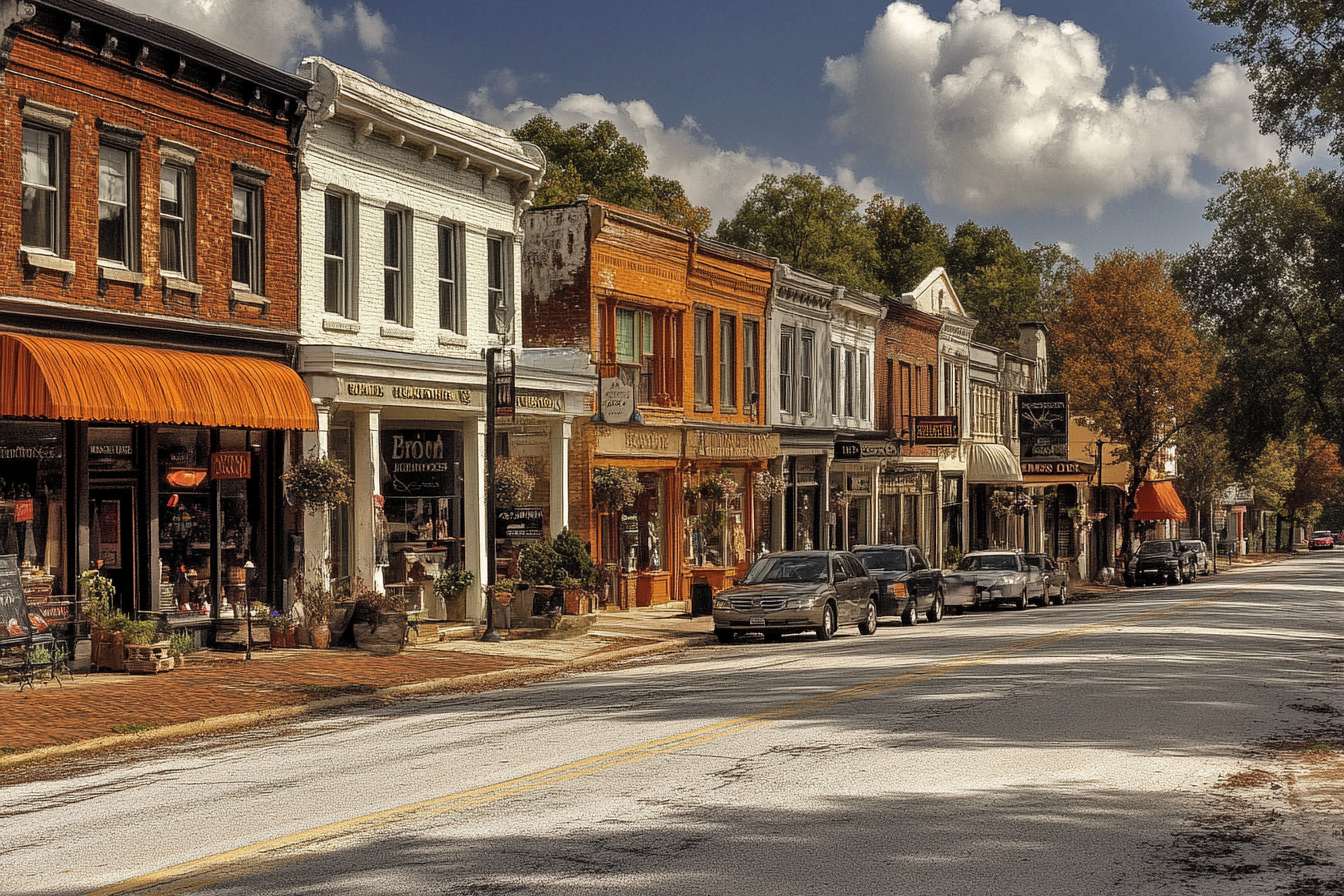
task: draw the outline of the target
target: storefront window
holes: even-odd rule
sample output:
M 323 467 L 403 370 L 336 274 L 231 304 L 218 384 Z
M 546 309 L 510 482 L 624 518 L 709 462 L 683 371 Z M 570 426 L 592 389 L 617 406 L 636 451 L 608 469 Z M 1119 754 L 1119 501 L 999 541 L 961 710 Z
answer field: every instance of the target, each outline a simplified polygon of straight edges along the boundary
M 349 588 L 351 573 L 351 510 L 348 502 L 332 507 L 329 516 L 329 539 L 330 574 L 333 588 L 340 592 Z M 334 427 L 329 432 L 328 457 L 342 464 L 346 470 L 354 470 L 351 430 L 348 426 Z
M 963 543 L 962 507 L 963 501 L 963 479 L 959 476 L 943 476 L 941 494 L 944 543 L 947 547 L 960 551 Z M 943 558 L 930 558 L 937 562 Z
M 66 570 L 66 528 L 65 443 L 62 424 L 6 420 L 0 431 L 0 554 L 17 556 L 21 567 L 21 580 L 27 600 L 35 603 L 49 598 L 54 592 L 67 593 L 73 588 Z
M 265 504 L 263 489 L 266 484 L 260 472 L 265 469 L 265 434 L 259 431 L 220 430 L 218 463 L 212 464 L 219 491 L 220 522 L 220 555 L 225 575 L 226 589 L 232 592 L 231 601 L 240 590 L 246 594 L 248 602 L 275 604 L 266 591 L 266 515 L 261 511 Z
M 375 562 L 385 567 L 384 584 L 389 591 L 400 589 L 412 607 L 425 606 L 426 591 L 445 568 L 463 563 L 465 557 L 462 488 L 462 438 L 459 431 L 450 429 L 384 429 L 381 433 L 381 487 L 383 502 L 381 520 L 376 512 Z
M 746 537 L 744 511 L 745 467 L 726 467 L 719 470 L 706 471 L 686 488 L 685 496 L 685 514 L 688 536 L 686 540 L 688 561 L 694 566 L 733 567 L 743 561 L 746 555 Z
M 158 431 L 156 472 L 159 491 L 159 512 L 160 605 L 166 609 L 188 607 L 194 612 L 211 613 L 214 595 L 210 592 L 213 578 L 212 526 L 212 504 L 209 478 L 210 430 L 202 428 L 163 428 Z M 247 599 L 246 567 L 235 563 L 224 583 L 224 599 L 231 606 L 245 606 Z
M 662 475 L 655 473 L 640 473 L 639 477 L 643 490 L 634 507 L 622 515 L 620 521 L 620 563 L 623 572 L 657 572 L 665 570 L 665 522 L 666 482 Z

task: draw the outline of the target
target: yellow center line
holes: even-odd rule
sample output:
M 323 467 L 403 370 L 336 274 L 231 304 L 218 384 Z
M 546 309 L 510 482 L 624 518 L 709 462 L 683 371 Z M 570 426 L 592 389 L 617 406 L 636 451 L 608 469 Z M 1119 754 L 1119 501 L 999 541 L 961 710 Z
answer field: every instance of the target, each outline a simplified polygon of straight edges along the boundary
M 859 684 L 788 702 L 771 708 L 600 753 L 518 777 L 344 819 L 166 867 L 91 891 L 88 896 L 123 896 L 127 894 L 192 894 L 218 883 L 264 872 L 268 866 L 291 860 L 295 851 L 319 851 L 332 841 L 414 818 L 429 818 L 474 809 L 597 774 L 604 771 L 697 747 L 776 722 L 911 685 L 1078 637 L 1165 617 L 1221 596 L 1212 594 L 1126 617 L 1062 629 L 971 655 L 939 662 L 919 670 L 878 677 Z

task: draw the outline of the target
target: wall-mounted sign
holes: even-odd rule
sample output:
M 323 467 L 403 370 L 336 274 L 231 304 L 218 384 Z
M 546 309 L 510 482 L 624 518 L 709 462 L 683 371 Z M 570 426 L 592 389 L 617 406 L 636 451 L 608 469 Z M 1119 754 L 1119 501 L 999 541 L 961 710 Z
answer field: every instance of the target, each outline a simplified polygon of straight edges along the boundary
M 1030 461 L 1024 460 L 1021 464 L 1021 470 L 1024 477 L 1041 477 L 1059 479 L 1071 479 L 1085 480 L 1088 476 L 1090 471 L 1081 462 L 1069 460 L 1055 461 Z
M 629 423 L 633 418 L 635 410 L 635 392 L 633 386 L 616 377 L 609 377 L 600 379 L 600 406 L 599 410 L 602 420 L 607 424 L 620 425 Z
M 435 405 L 455 408 L 483 408 L 483 393 L 466 387 L 444 386 L 427 386 L 346 380 L 340 383 L 339 394 L 344 399 L 364 403 L 384 405 L 393 404 Z
M 1226 488 L 1223 492 L 1219 503 L 1224 506 L 1248 505 L 1254 503 L 1254 487 L 1238 483 Z
M 564 408 L 563 397 L 558 393 L 548 393 L 519 391 L 516 395 L 515 402 L 516 408 L 521 411 L 539 411 L 562 412 Z
M 460 477 L 459 458 L 454 438 L 456 434 L 450 430 L 419 430 L 383 429 L 380 434 L 381 461 L 387 477 L 383 491 L 389 498 L 408 497 L 438 497 L 456 494 L 455 481 Z
M 686 434 L 685 455 L 689 458 L 739 459 L 771 459 L 779 456 L 779 437 L 777 433 L 741 432 L 713 430 L 688 430 Z
M 1020 444 L 1020 458 L 1023 462 L 1034 461 L 1067 460 L 1069 456 L 1068 420 L 1068 397 L 1066 393 L 1037 393 L 1018 395 L 1018 413 Z
M 680 430 L 668 428 L 633 426 L 629 427 L 595 427 L 596 437 L 595 454 L 613 456 L 676 458 L 682 455 L 682 438 Z
M 959 418 L 954 415 L 948 416 L 915 416 L 912 431 L 912 440 L 914 444 L 928 446 L 954 446 L 959 444 L 960 440 Z
M 834 445 L 834 456 L 836 460 L 860 460 L 862 456 L 862 450 L 859 442 L 854 440 L 837 440 Z
M 212 453 L 210 459 L 210 478 L 217 480 L 243 480 L 250 479 L 252 474 L 252 455 L 250 451 L 217 451 Z
M 498 509 L 496 515 L 496 537 L 523 540 L 543 538 L 543 508 L 539 506 L 523 506 Z
M 885 459 L 895 459 L 900 457 L 902 446 L 898 440 L 885 439 L 837 439 L 834 445 L 834 459 L 847 461 Z

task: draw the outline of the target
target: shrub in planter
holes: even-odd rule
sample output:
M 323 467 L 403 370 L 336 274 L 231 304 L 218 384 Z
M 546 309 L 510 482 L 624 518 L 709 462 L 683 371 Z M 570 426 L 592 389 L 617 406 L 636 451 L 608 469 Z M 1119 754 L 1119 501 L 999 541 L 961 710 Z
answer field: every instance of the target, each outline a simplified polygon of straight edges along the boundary
M 504 456 L 496 458 L 494 468 L 494 484 L 497 503 L 503 507 L 516 506 L 529 498 L 536 484 L 536 478 L 530 470 L 526 462 L 520 458 Z
M 126 622 L 123 631 L 124 642 L 126 646 L 144 646 L 158 643 L 158 623 L 154 620 L 138 620 Z
M 185 665 L 185 657 L 197 649 L 195 642 L 188 634 L 175 634 L 170 640 L 169 652 L 174 658 L 176 666 L 180 668 Z
M 599 573 L 587 545 L 576 535 L 566 528 L 554 538 L 553 547 L 561 568 L 572 579 L 577 581 L 577 587 L 588 589 L 596 588 L 599 578 Z
M 520 552 L 519 572 L 522 580 L 533 586 L 558 586 L 567 576 L 560 556 L 551 542 L 541 540 L 528 545 Z
M 359 649 L 378 655 L 392 655 L 400 652 L 405 642 L 409 622 L 405 601 L 398 592 L 385 591 L 381 592 L 358 583 L 355 594 L 355 619 L 352 628 L 356 643 Z
M 353 480 L 344 465 L 333 459 L 311 455 L 288 468 L 281 477 L 288 499 L 306 510 L 317 511 L 344 504 L 348 501 L 353 484 Z
M 90 623 L 91 630 L 95 632 L 103 632 L 111 629 L 111 621 L 115 613 L 113 606 L 116 589 L 112 581 L 97 570 L 87 570 L 80 574 L 78 586 L 80 595 L 84 602 L 83 613 Z
M 330 645 L 332 634 L 330 628 L 330 624 L 335 603 L 335 595 L 320 581 L 305 585 L 302 591 L 302 597 L 310 641 L 315 649 L 327 649 Z
M 435 580 L 434 586 L 436 595 L 444 604 L 446 614 L 450 619 L 465 618 L 466 612 L 464 593 L 474 582 L 474 576 L 471 572 L 456 566 L 446 568 Z

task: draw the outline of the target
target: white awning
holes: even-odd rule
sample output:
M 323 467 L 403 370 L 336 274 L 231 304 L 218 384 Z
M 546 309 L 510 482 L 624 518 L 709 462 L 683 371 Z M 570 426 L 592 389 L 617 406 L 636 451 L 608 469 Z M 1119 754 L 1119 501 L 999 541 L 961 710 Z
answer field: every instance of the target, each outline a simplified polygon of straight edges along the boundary
M 969 483 L 1010 484 L 1019 484 L 1023 482 L 1021 470 L 1017 459 L 1006 445 L 999 443 L 982 443 L 976 442 L 971 444 L 968 468 L 967 479 Z

